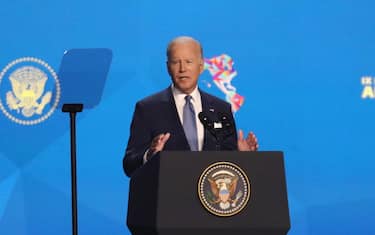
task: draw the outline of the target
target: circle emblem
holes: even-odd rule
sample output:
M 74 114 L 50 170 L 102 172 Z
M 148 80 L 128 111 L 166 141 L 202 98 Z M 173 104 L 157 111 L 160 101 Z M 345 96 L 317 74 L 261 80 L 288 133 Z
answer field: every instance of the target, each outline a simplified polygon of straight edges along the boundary
M 47 63 L 39 59 L 32 57 L 24 57 L 15 60 L 8 64 L 0 73 L 0 109 L 9 119 L 19 124 L 26 125 L 32 125 L 37 124 L 47 119 L 53 113 L 57 106 L 60 98 L 61 91 L 59 81 L 55 72 Z
M 211 165 L 207 168 L 204 171 L 201 175 L 198 184 L 198 192 L 199 198 L 203 206 L 211 213 L 218 216 L 232 216 L 240 212 L 248 203 L 250 196 L 250 183 L 248 178 L 242 169 L 233 163 L 227 162 L 218 162 Z

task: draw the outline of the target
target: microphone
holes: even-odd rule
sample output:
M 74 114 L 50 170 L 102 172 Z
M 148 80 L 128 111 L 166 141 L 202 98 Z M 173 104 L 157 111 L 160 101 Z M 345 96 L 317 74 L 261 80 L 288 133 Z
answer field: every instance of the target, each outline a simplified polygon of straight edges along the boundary
M 231 134 L 235 131 L 234 128 L 234 121 L 232 115 L 226 114 L 228 113 L 218 112 L 218 114 L 217 114 L 219 122 L 222 124 L 222 128 L 223 134 L 224 135 L 226 136 Z
M 203 111 L 198 114 L 199 119 L 203 125 L 206 130 L 208 130 L 215 139 L 215 147 L 216 151 L 219 151 L 221 148 L 221 137 L 220 135 L 215 128 L 215 122 L 212 118 L 211 115 L 212 117 L 213 112 L 207 112 Z
M 204 127 L 205 128 L 216 138 L 216 132 L 214 126 L 214 122 L 210 116 L 208 112 L 203 111 L 198 114 L 199 121 L 200 120 Z
M 207 111 L 203 111 L 198 114 L 199 119 L 203 125 L 205 129 L 207 129 L 212 135 L 215 138 L 216 142 L 216 150 L 221 150 L 222 145 L 225 138 L 226 137 L 232 134 L 235 128 L 234 121 L 232 115 L 228 114 L 224 112 L 220 112 L 214 113 L 213 111 L 205 112 Z

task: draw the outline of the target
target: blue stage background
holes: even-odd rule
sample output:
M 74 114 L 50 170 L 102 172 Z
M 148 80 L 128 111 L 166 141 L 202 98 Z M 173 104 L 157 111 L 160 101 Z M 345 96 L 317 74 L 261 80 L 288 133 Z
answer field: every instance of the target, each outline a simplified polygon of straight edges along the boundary
M 261 150 L 284 150 L 292 230 L 289 235 L 320 234 L 375 234 L 373 226 L 375 206 L 374 170 L 375 96 L 361 96 L 365 87 L 361 79 L 367 75 L 372 83 L 367 83 L 373 90 L 375 83 L 375 21 L 373 16 L 375 2 L 362 0 L 278 1 L 274 0 L 254 1 L 189 1 L 185 2 L 132 0 L 87 1 L 3 0 L 0 9 L 0 68 L 4 68 L 8 63 L 20 57 L 32 56 L 47 61 L 57 72 L 64 50 L 71 48 L 111 48 L 114 55 L 101 103 L 98 107 L 78 115 L 78 164 L 79 234 L 130 234 L 125 225 L 129 180 L 123 173 L 122 160 L 129 134 L 130 122 L 136 101 L 170 85 L 165 64 L 165 49 L 169 40 L 179 35 L 191 35 L 203 43 L 206 59 L 225 54 L 232 57 L 238 75 L 231 81 L 239 94 L 245 97 L 244 105 L 235 113 L 237 126 L 247 132 L 251 130 L 257 134 Z M 18 125 L 0 112 L 0 235 L 71 234 L 69 124 L 68 115 L 56 110 L 50 118 L 39 124 L 30 126 Z M 212 83 L 212 76 L 205 70 L 199 85 L 208 92 L 224 98 L 223 94 Z

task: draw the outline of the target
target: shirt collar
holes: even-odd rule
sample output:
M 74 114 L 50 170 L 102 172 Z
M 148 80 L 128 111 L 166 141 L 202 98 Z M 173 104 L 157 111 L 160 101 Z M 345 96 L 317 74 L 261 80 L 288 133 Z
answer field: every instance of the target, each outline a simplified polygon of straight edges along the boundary
M 197 85 L 195 88 L 190 94 L 186 94 L 184 93 L 174 86 L 173 82 L 171 86 L 171 87 L 173 95 L 177 100 L 184 100 L 186 95 L 188 95 L 192 96 L 192 100 L 193 102 L 197 102 L 200 97 L 200 95 L 199 90 Z

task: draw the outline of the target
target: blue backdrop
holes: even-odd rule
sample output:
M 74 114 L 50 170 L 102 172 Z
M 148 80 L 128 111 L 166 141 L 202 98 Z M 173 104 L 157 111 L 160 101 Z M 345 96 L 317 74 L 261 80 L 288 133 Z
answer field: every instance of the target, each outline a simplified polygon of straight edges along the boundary
M 235 115 L 237 126 L 246 131 L 254 130 L 259 140 L 261 150 L 284 150 L 292 230 L 288 234 L 375 234 L 373 227 L 375 204 L 374 174 L 375 92 L 375 21 L 373 16 L 375 2 L 363 0 L 278 1 L 274 0 L 254 1 L 174 1 L 116 0 L 100 1 L 96 0 L 62 1 L 32 0 L 2 0 L 0 10 L 0 69 L 15 59 L 30 56 L 42 59 L 57 71 L 64 51 L 70 48 L 108 47 L 113 50 L 113 61 L 100 106 L 78 115 L 78 200 L 80 234 L 129 234 L 125 225 L 129 180 L 122 171 L 122 159 L 128 138 L 130 122 L 136 101 L 169 85 L 170 81 L 165 68 L 165 49 L 169 40 L 179 35 L 190 35 L 201 41 L 208 59 L 225 54 L 233 59 L 237 73 L 231 83 L 244 98 L 244 103 Z M 0 235 L 71 234 L 69 124 L 69 117 L 57 109 L 47 120 L 35 125 L 19 125 L 0 112 Z M 215 86 L 210 71 L 204 71 L 199 85 L 208 92 L 224 98 L 224 94 Z M 1 100 L 4 106 L 5 89 L 0 89 Z M 3 77 L 0 87 L 7 81 Z

